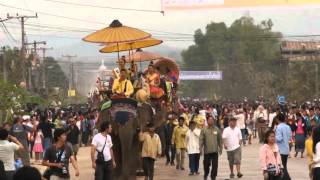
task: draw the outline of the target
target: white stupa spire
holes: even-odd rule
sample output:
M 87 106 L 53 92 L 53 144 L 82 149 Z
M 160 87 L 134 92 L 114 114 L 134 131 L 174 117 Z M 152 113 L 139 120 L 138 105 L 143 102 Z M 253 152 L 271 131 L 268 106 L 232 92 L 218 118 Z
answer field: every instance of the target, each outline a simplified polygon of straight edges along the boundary
M 99 68 L 99 71 L 104 71 L 108 68 L 104 65 L 104 59 L 102 59 L 101 62 L 101 64 Z

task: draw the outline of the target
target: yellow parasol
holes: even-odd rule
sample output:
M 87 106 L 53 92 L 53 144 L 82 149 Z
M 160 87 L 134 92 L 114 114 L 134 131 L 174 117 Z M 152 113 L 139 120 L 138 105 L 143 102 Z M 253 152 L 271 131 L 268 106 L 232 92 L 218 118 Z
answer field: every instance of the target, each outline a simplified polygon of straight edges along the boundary
M 152 36 L 148 33 L 138 29 L 126 26 L 123 26 L 118 20 L 114 20 L 109 26 L 103 29 L 97 31 L 83 38 L 84 41 L 95 43 L 121 43 L 142 40 L 150 37 Z
M 153 38 L 148 38 L 146 39 L 133 42 L 121 43 L 117 45 L 116 43 L 110 44 L 99 50 L 102 53 L 108 53 L 122 51 L 129 51 L 135 49 L 144 48 L 153 46 L 161 44 L 164 41 Z
M 83 38 L 83 42 L 84 41 L 95 43 L 116 43 L 117 47 L 118 57 L 119 60 L 119 43 L 129 42 L 142 40 L 150 37 L 152 36 L 148 33 L 143 31 L 135 28 L 124 26 L 117 20 L 115 20 L 109 25 L 110 26 L 103 29 L 97 31 Z

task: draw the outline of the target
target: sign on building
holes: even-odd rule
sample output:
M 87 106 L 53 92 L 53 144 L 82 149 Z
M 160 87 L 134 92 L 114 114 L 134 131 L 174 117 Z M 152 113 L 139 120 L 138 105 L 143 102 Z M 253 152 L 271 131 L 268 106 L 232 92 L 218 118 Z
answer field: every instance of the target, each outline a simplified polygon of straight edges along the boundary
M 68 97 L 72 97 L 76 96 L 76 91 L 74 90 L 68 90 Z
M 180 71 L 180 80 L 222 80 L 222 71 Z

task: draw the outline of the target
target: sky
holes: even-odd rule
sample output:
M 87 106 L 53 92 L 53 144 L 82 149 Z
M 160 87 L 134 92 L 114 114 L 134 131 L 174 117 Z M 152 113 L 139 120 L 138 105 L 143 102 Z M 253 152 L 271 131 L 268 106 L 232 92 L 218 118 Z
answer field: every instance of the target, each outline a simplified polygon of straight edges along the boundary
M 275 31 L 280 31 L 285 35 L 316 35 L 320 34 L 320 6 L 309 5 L 307 6 L 279 7 L 239 8 L 219 8 L 199 9 L 177 10 L 165 10 L 164 15 L 159 12 L 149 12 L 127 11 L 88 7 L 82 7 L 71 5 L 56 3 L 46 0 L 0 0 L 0 15 L 1 19 L 5 19 L 8 13 L 13 16 L 18 13 L 20 15 L 35 15 L 31 12 L 38 12 L 38 18 L 29 18 L 26 23 L 32 26 L 26 26 L 27 37 L 28 41 L 41 40 L 47 41 L 47 47 L 59 48 L 72 45 L 81 42 L 81 38 L 94 31 L 106 27 L 116 18 L 125 25 L 142 29 L 150 33 L 156 37 L 163 38 L 165 45 L 177 48 L 186 48 L 192 44 L 192 34 L 199 28 L 204 30 L 206 25 L 211 22 L 225 22 L 228 26 L 235 20 L 245 15 L 249 15 L 259 22 L 266 19 L 272 19 Z M 161 0 L 61 0 L 59 1 L 87 4 L 101 6 L 106 6 L 124 8 L 153 10 L 157 11 L 161 11 Z M 21 41 L 19 20 L 14 19 L 4 22 L 8 30 L 12 34 L 13 39 L 3 32 L 3 26 L 0 30 L 0 45 L 20 46 Z M 80 19 L 78 20 L 72 20 L 64 18 L 60 18 L 61 16 L 69 18 Z M 46 14 L 52 14 L 60 17 L 47 16 Z M 319 37 L 314 37 L 316 41 Z M 302 40 L 296 38 L 292 40 Z M 10 6 L 15 8 L 4 7 Z

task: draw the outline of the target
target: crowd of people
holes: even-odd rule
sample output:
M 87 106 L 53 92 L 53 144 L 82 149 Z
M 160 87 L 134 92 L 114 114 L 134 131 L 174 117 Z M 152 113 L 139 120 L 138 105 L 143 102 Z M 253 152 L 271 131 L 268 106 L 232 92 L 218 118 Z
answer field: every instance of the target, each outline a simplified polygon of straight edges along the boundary
M 309 161 L 310 179 L 320 179 L 320 108 L 309 103 L 298 105 L 279 104 L 271 105 L 261 103 L 247 103 L 249 102 L 216 104 L 205 102 L 191 102 L 181 101 L 182 107 L 178 112 L 170 112 L 167 116 L 167 122 L 160 127 L 156 127 L 152 122 L 148 123 L 146 127 L 140 130 L 139 139 L 142 144 L 141 157 L 146 180 L 152 180 L 154 175 L 154 165 L 157 158 L 165 156 L 167 166 L 172 166 L 181 171 L 186 171 L 186 158 L 188 158 L 188 168 L 190 176 L 197 176 L 202 172 L 199 168 L 201 155 L 203 158 L 204 179 L 210 178 L 215 180 L 218 174 L 219 158 L 225 148 L 230 169 L 230 178 L 246 176 L 242 173 L 241 164 L 243 147 L 251 145 L 256 137 L 261 145 L 259 153 L 259 160 L 263 177 L 267 180 L 291 179 L 287 167 L 287 158 L 302 158 L 306 155 Z M 112 179 L 112 169 L 117 166 L 112 149 L 113 143 L 110 135 L 112 131 L 110 122 L 105 121 L 100 124 L 99 131 L 96 126 L 98 111 L 79 112 L 58 110 L 48 110 L 44 111 L 31 111 L 29 115 L 15 116 L 13 124 L 7 123 L 2 124 L 0 131 L 0 158 L 2 166 L 1 176 L 9 180 L 15 179 L 19 171 L 34 171 L 22 168 L 35 164 L 41 164 L 48 167 L 42 176 L 48 179 L 70 179 L 69 166 L 69 161 L 74 168 L 75 176 L 79 176 L 79 170 L 77 162 L 77 153 L 80 146 L 91 146 L 91 154 L 92 166 L 95 170 L 95 179 Z
M 52 109 L 43 111 L 37 110 L 31 111 L 25 116 L 15 115 L 14 119 L 12 124 L 8 122 L 3 123 L 0 129 L 0 161 L 4 168 L 2 170 L 0 174 L 6 177 L 7 180 L 12 180 L 20 168 L 35 165 L 41 165 L 49 167 L 43 174 L 44 178 L 57 180 L 70 178 L 69 169 L 69 161 L 75 170 L 75 176 L 79 176 L 79 171 L 77 163 L 77 153 L 80 146 L 90 146 L 94 135 L 98 132 L 95 126 L 97 119 L 97 111 L 85 112 L 76 112 L 71 110 L 65 111 L 61 109 L 57 110 Z
M 250 103 L 246 101 L 239 103 L 225 103 L 215 104 L 208 102 L 182 101 L 182 107 L 179 113 L 172 113 L 168 115 L 168 120 L 164 127 L 164 135 L 159 131 L 161 141 L 164 148 L 164 153 L 167 159 L 166 165 L 175 166 L 177 170 L 185 170 L 184 162 L 187 154 L 189 158 L 189 175 L 199 175 L 199 163 L 200 155 L 203 154 L 204 179 L 210 175 L 211 179 L 215 179 L 217 175 L 218 164 L 218 158 L 221 153 L 223 148 L 226 150 L 230 169 L 230 178 L 236 177 L 241 178 L 243 175 L 241 170 L 242 146 L 252 145 L 252 138 L 258 138 L 258 141 L 262 146 L 259 153 L 262 176 L 266 179 L 291 179 L 287 167 L 288 158 L 304 158 L 306 150 L 309 161 L 310 179 L 319 179 L 317 162 L 318 163 L 316 147 L 317 139 L 320 134 L 313 133 L 319 129 L 320 108 L 317 104 L 308 102 L 300 105 L 293 103 L 286 104 L 277 102 L 272 104 L 267 104 L 262 101 Z M 211 165 L 211 175 L 209 172 Z

